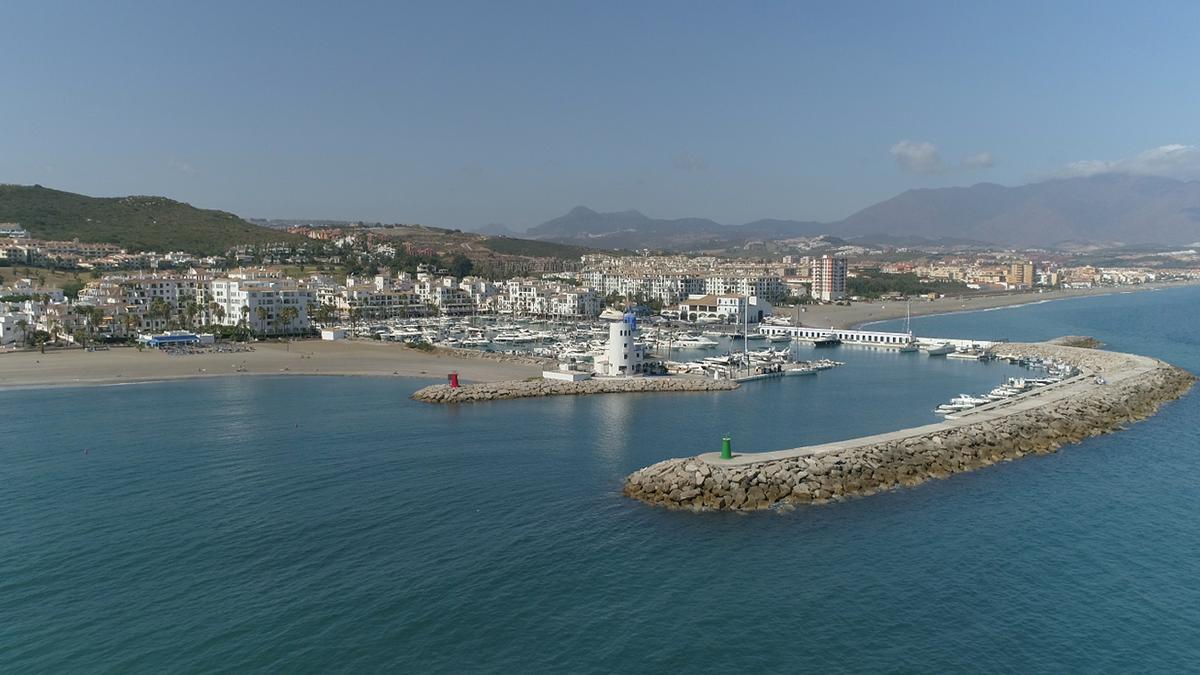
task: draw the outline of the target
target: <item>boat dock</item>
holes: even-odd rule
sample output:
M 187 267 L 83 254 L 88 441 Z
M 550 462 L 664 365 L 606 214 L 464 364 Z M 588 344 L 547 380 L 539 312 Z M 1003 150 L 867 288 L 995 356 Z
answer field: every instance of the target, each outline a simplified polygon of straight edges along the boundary
M 750 374 L 731 377 L 732 380 L 739 383 L 776 378 L 794 376 L 814 375 L 820 370 L 826 369 L 833 366 L 826 364 L 831 363 L 838 364 L 834 362 L 821 361 L 818 366 L 806 365 L 800 365 L 767 372 Z
M 909 333 L 827 328 L 803 326 L 760 325 L 759 332 L 769 337 L 789 337 L 794 340 L 819 344 L 836 344 L 861 345 L 881 347 L 902 348 L 912 343 L 922 347 L 944 345 L 949 344 L 957 350 L 985 350 L 999 343 L 994 341 L 933 337 L 918 337 Z

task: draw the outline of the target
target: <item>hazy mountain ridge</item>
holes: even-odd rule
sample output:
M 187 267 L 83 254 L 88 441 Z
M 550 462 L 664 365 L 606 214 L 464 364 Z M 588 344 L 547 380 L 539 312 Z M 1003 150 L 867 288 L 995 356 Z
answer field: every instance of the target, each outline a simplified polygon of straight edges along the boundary
M 1008 246 L 1053 246 L 1060 242 L 1088 242 L 1096 244 L 1149 244 L 1182 245 L 1200 240 L 1200 182 L 1141 175 L 1104 174 L 1090 177 L 1057 179 L 1013 187 L 984 183 L 966 187 L 912 189 L 861 210 L 840 221 L 827 223 L 766 219 L 740 225 L 724 225 L 705 218 L 652 219 L 637 211 L 601 213 L 582 207 L 528 230 L 532 238 L 601 247 L 685 249 L 735 245 L 758 239 L 782 239 L 828 234 L 845 238 L 883 241 L 987 243 Z
M 911 190 L 854 214 L 832 225 L 850 234 L 883 231 L 901 232 L 919 236 L 954 236 L 1008 245 L 1051 245 L 1063 241 L 1179 244 L 1194 241 L 1200 234 L 1200 182 L 1185 182 L 1163 177 L 1106 174 L 1083 178 L 1058 179 L 1008 188 L 992 184 L 979 184 L 971 187 Z
M 738 226 L 725 225 L 705 218 L 653 219 L 635 210 L 603 213 L 578 205 L 566 214 L 529 229 L 526 235 L 532 238 L 604 248 L 657 248 L 680 249 L 733 245 L 751 239 L 769 238 L 780 239 L 821 234 L 828 230 L 821 223 L 766 219 Z

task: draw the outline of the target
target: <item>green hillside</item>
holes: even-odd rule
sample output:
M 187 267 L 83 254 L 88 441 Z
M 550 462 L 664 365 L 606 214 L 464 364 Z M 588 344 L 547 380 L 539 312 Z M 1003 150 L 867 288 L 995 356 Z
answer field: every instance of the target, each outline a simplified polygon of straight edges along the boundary
M 585 254 L 602 252 L 612 254 L 613 252 L 594 249 L 578 246 L 555 243 L 554 242 L 496 236 L 487 238 L 482 244 L 487 248 L 498 253 L 512 255 L 539 257 L 548 257 L 568 259 L 576 259 Z
M 131 251 L 164 251 L 180 250 L 198 254 L 219 254 L 236 245 L 289 241 L 300 241 L 300 237 L 254 225 L 228 212 L 195 208 L 188 204 L 157 196 L 140 196 L 97 198 L 38 186 L 0 185 L 0 222 L 20 222 L 35 238 L 53 240 L 73 240 L 115 243 Z

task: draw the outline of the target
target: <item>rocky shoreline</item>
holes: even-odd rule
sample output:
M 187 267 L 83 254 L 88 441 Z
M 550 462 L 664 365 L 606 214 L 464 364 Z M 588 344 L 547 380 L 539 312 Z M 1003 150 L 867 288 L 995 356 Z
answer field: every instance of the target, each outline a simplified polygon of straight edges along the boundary
M 461 403 L 535 397 L 613 393 L 674 392 L 701 392 L 724 391 L 738 388 L 738 383 L 730 381 L 676 376 L 659 377 L 613 378 L 596 378 L 576 382 L 540 379 L 464 384 L 455 389 L 443 384 L 425 387 L 411 395 L 414 400 L 431 403 Z
M 1152 416 L 1162 404 L 1180 397 L 1193 386 L 1194 375 L 1156 359 L 1085 348 L 1041 343 L 996 345 L 997 353 L 1061 360 L 1081 368 L 1085 373 L 1055 387 L 1017 397 L 993 410 L 906 430 L 806 448 L 735 456 L 733 460 L 722 460 L 715 453 L 688 458 L 670 459 L 639 470 L 627 477 L 623 491 L 626 496 L 657 506 L 680 509 L 749 511 L 834 501 L 917 484 L 1033 454 L 1049 454 L 1063 445 L 1120 429 L 1123 425 Z M 1096 382 L 1098 374 L 1107 381 L 1103 384 Z

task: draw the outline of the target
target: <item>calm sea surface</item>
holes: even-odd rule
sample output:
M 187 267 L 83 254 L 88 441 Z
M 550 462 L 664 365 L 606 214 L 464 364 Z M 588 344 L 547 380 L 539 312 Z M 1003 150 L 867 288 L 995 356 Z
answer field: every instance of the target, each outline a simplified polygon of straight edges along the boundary
M 865 499 L 782 514 L 679 514 L 627 501 L 618 494 L 626 473 L 664 458 L 715 450 L 726 432 L 739 450 L 781 449 L 933 421 L 932 408 L 954 394 L 989 390 L 1015 368 L 845 347 L 819 352 L 848 363 L 814 377 L 755 383 L 724 394 L 618 395 L 436 407 L 407 399 L 422 381 L 360 378 L 244 378 L 115 387 L 0 392 L 0 672 L 384 671 L 405 672 L 965 671 L 1102 672 L 1195 670 L 1200 655 L 1200 398 L 1193 393 L 1144 423 L 1060 451 Z M 1053 302 L 1021 308 L 913 320 L 921 335 L 1030 339 L 1080 333 L 1200 371 L 1200 288 Z

